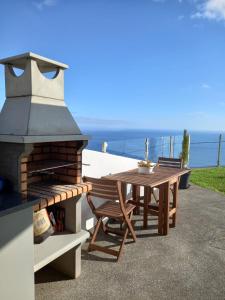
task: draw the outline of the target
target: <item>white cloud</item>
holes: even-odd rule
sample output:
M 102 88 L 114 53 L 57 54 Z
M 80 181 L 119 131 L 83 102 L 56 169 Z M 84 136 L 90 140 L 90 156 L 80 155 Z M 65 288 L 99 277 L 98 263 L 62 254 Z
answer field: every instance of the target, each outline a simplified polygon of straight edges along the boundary
M 57 0 L 42 0 L 44 1 L 34 2 L 33 1 L 33 5 L 39 10 L 42 10 L 46 7 L 52 7 L 56 5 L 57 4 Z
M 198 4 L 197 5 L 197 10 L 193 15 L 192 13 L 191 18 L 203 18 L 211 20 L 215 20 L 219 21 L 221 20 L 225 20 L 225 0 L 205 0 Z
M 206 83 L 202 83 L 201 87 L 204 89 L 210 89 L 212 87 L 210 85 Z

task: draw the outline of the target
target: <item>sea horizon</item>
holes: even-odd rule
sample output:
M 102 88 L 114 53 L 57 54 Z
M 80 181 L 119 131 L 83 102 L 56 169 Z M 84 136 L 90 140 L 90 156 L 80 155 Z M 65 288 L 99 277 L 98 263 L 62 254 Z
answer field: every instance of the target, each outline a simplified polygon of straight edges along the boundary
M 225 130 L 220 130 L 202 129 L 190 129 L 186 128 L 182 129 L 167 129 L 141 128 L 111 128 L 87 127 L 80 126 L 80 127 L 83 132 L 100 131 L 122 131 L 153 131 L 172 132 L 182 132 L 186 129 L 189 133 L 193 132 L 214 133 L 218 133 L 225 134 Z
M 181 151 L 182 143 L 183 130 L 141 129 L 111 129 L 88 129 L 82 131 L 91 137 L 90 138 L 87 148 L 88 149 L 96 151 L 101 151 L 103 141 L 108 143 L 107 152 L 118 155 L 139 159 L 143 159 L 144 155 L 145 139 L 149 137 L 150 145 L 149 153 L 150 152 L 149 158 L 156 162 L 159 156 L 170 156 L 169 150 L 170 136 L 172 136 L 174 140 L 174 144 L 173 157 L 179 157 Z M 191 143 L 190 148 L 190 167 L 203 167 L 216 166 L 218 157 L 218 149 L 219 135 L 222 134 L 221 164 L 225 166 L 225 132 L 216 131 L 190 130 Z

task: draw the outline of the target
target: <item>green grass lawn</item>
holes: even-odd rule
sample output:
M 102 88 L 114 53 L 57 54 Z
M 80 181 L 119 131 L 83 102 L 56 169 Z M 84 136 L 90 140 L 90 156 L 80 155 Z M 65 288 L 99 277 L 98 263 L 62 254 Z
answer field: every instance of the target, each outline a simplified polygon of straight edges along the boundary
M 207 168 L 197 169 L 193 169 L 191 175 L 191 181 L 192 183 L 211 190 L 221 192 L 225 194 L 225 167 L 219 167 L 217 168 Z

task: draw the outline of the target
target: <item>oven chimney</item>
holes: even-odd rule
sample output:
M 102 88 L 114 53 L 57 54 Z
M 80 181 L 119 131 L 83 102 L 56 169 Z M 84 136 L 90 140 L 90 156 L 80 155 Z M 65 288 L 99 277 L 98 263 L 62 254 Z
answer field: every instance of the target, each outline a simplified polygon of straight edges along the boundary
M 56 141 L 81 140 L 87 140 L 88 138 L 82 134 L 66 105 L 64 99 L 64 70 L 69 67 L 62 63 L 48 59 L 33 53 L 29 52 L 27 53 L 11 57 L 0 60 L 0 63 L 5 66 L 5 76 L 6 98 L 0 117 L 0 141 L 8 142 L 23 143 L 47 142 Z M 23 70 L 22 75 L 17 76 L 13 68 L 18 68 Z M 54 77 L 50 79 L 45 76 L 45 72 L 54 72 Z

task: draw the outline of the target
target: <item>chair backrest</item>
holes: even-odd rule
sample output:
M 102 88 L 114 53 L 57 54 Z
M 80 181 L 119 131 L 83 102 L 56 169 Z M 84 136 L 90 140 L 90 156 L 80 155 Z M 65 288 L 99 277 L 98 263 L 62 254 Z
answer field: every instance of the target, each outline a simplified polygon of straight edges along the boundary
M 120 184 L 119 182 L 111 180 L 105 179 L 99 179 L 85 176 L 83 179 L 85 181 L 92 183 L 92 190 L 88 192 L 88 194 L 94 197 L 100 198 L 102 199 L 115 201 L 120 199 L 120 193 L 119 189 L 121 185 Z
M 182 159 L 173 158 L 159 157 L 158 160 L 158 165 L 164 167 L 178 168 L 182 168 Z

